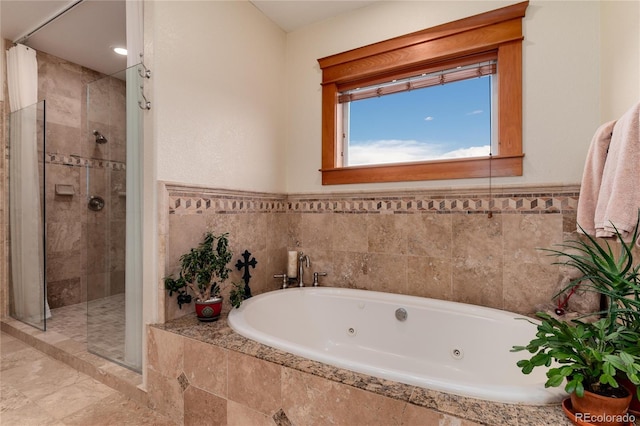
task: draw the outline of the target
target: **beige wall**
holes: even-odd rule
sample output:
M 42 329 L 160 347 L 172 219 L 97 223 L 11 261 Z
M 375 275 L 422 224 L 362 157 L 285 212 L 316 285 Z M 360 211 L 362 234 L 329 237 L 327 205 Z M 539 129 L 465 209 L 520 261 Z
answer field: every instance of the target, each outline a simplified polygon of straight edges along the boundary
M 601 2 L 601 46 L 600 50 L 601 82 L 601 118 L 603 122 L 619 118 L 628 109 L 640 100 L 640 2 L 634 1 L 614 1 L 609 0 Z
M 153 3 L 153 63 L 148 64 L 154 73 L 153 111 L 159 180 L 211 185 L 226 188 L 266 191 L 284 191 L 285 121 L 284 117 L 285 33 L 248 2 L 174 1 Z
M 524 98 L 523 104 L 524 124 L 523 145 L 524 153 L 524 177 L 494 179 L 494 183 L 545 184 L 550 183 L 579 184 L 587 147 L 593 133 L 599 124 L 599 6 L 597 2 L 567 2 L 531 1 L 524 22 L 523 66 Z M 293 32 L 287 35 L 287 60 L 289 136 L 287 142 L 287 192 L 295 192 L 414 187 L 456 187 L 487 184 L 487 179 L 438 181 L 322 187 L 320 183 L 320 88 L 321 74 L 316 60 L 325 56 L 497 8 L 514 2 L 436 2 L 381 2 Z

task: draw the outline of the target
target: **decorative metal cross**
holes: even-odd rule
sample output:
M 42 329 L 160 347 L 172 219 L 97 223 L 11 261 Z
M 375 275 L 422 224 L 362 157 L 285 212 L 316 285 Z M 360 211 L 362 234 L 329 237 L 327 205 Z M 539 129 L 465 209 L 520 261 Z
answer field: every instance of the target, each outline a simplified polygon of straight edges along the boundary
M 258 262 L 255 257 L 250 260 L 251 254 L 247 249 L 242 254 L 244 262 L 239 258 L 235 266 L 239 271 L 244 267 L 243 279 L 245 283 L 245 299 L 251 297 L 251 290 L 249 286 L 249 281 L 251 277 L 249 270 L 250 266 L 254 268 Z

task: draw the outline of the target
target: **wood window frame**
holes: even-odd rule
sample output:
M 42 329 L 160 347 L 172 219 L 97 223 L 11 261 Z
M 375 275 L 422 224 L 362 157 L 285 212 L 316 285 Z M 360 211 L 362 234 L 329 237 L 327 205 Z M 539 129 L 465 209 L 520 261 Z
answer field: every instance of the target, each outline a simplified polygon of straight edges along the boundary
M 523 159 L 522 137 L 522 22 L 528 5 L 527 1 L 509 6 L 338 54 L 318 59 L 322 74 L 322 185 L 490 177 L 521 176 Z M 348 87 L 361 87 L 373 84 L 387 78 L 406 75 L 414 71 L 436 70 L 473 56 L 487 54 L 496 55 L 498 63 L 497 83 L 498 87 L 498 109 L 497 130 L 499 150 L 497 155 L 406 163 L 399 163 L 342 167 L 342 138 L 337 136 L 341 126 L 339 113 L 338 93 Z

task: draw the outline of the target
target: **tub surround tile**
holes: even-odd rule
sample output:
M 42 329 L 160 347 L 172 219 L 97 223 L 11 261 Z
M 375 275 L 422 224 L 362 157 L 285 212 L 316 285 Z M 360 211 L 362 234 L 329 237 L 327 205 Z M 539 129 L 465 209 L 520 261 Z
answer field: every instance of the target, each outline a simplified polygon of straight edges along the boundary
M 494 425 L 506 425 L 517 424 L 517 414 L 520 406 L 513 404 L 504 404 L 463 397 L 456 395 L 439 392 L 421 388 L 416 388 L 411 401 L 413 403 L 474 421 Z M 556 408 L 561 409 L 558 405 Z
M 184 426 L 199 426 L 204 424 L 212 426 L 225 426 L 228 424 L 227 419 L 227 401 L 224 399 L 190 385 L 184 392 Z
M 505 262 L 512 261 L 521 264 L 528 263 L 532 263 L 544 265 L 549 265 L 555 261 L 553 257 L 548 256 L 548 252 L 539 249 L 544 248 L 551 248 L 556 245 L 562 243 L 562 227 L 563 215 L 504 215 L 503 220 L 504 250 Z
M 473 421 L 441 413 L 411 404 L 407 404 L 402 415 L 401 424 L 408 426 L 423 426 L 428 425 L 451 426 L 480 426 L 480 423 L 473 422 Z
M 452 252 L 452 237 L 453 227 L 451 215 L 426 214 L 416 214 L 412 215 L 407 215 L 407 230 L 406 234 L 407 244 L 407 251 L 409 255 L 447 259 L 451 258 Z
M 367 222 L 362 216 L 350 214 L 333 214 L 333 245 L 332 249 L 337 252 L 366 252 L 368 249 Z
M 470 303 L 528 314 L 550 299 L 558 287 L 559 270 L 537 247 L 551 247 L 569 234 L 574 225 L 578 194 L 578 187 L 496 187 L 491 194 L 480 189 L 396 191 L 325 194 L 271 194 L 231 191 L 167 184 L 162 187 L 166 223 L 162 224 L 166 271 L 161 269 L 162 276 L 175 271 L 179 256 L 195 244 L 206 229 L 230 232 L 234 254 L 249 249 L 257 258 L 262 269 L 253 271 L 252 290 L 256 294 L 280 287 L 271 275 L 286 270 L 286 250 L 301 250 L 312 257 L 307 283 L 313 271 L 326 271 L 330 275 L 324 279 L 327 285 L 409 294 Z M 383 406 L 396 417 L 375 416 L 372 423 L 383 424 L 418 424 L 425 419 L 442 425 L 510 424 L 526 426 L 539 424 L 546 419 L 557 425 L 569 425 L 558 405 L 533 407 L 514 404 L 502 404 L 455 396 L 362 375 L 291 355 L 243 338 L 233 332 L 221 321 L 211 324 L 200 324 L 189 314 L 166 324 L 150 327 L 217 348 L 228 357 L 228 390 L 225 398 L 219 383 L 201 383 L 195 369 L 187 374 L 186 353 L 182 386 L 178 380 L 180 376 L 153 378 L 157 371 L 149 372 L 150 382 L 161 379 L 172 397 L 180 398 L 180 394 L 204 392 L 227 400 L 223 409 L 229 424 L 275 424 L 297 423 L 300 415 L 326 423 L 333 414 L 347 420 L 362 405 Z M 265 382 L 281 383 L 281 392 L 268 391 L 270 402 L 261 401 L 249 390 L 265 388 Z M 190 306 L 178 310 L 174 299 L 168 299 L 164 318 L 169 319 L 193 312 Z M 330 413 L 322 408 L 337 399 L 351 411 Z M 241 368 L 253 364 L 251 371 L 272 376 L 268 379 L 253 378 Z M 306 392 L 321 395 L 312 402 L 306 402 Z M 186 417 L 187 408 L 172 407 Z M 494 211 L 491 219 L 486 214 L 490 208 Z
M 407 248 L 406 232 L 407 228 L 407 219 L 406 215 L 393 215 L 388 217 L 385 215 L 366 215 L 366 221 L 368 241 L 368 253 L 406 254 Z
M 283 409 L 293 424 L 329 424 L 362 425 L 378 424 L 391 425 L 399 425 L 405 405 L 404 402 L 361 390 L 353 387 L 287 368 L 285 368 L 282 381 L 283 397 Z
M 452 266 L 450 260 L 441 258 L 410 256 L 407 260 L 407 293 L 418 296 L 446 300 L 453 300 L 452 285 Z
M 397 293 L 402 293 L 406 291 L 405 287 L 407 270 L 407 260 L 405 256 L 394 254 L 366 253 L 334 253 L 333 268 L 334 273 L 332 277 L 324 277 L 338 287 L 356 288 Z
M 452 286 L 453 300 L 459 302 L 472 304 L 500 309 L 503 309 L 503 285 L 502 280 L 503 274 L 503 270 L 501 258 L 496 258 L 488 255 L 486 260 L 496 262 L 488 264 L 482 261 L 471 258 L 458 258 L 454 259 L 452 267 Z
M 419 425 L 432 418 L 439 424 L 463 425 L 468 426 L 479 424 L 494 425 L 510 424 L 524 426 L 539 425 L 541 420 L 548 419 L 553 424 L 561 426 L 570 425 L 559 405 L 531 406 L 491 402 L 444 393 L 368 376 L 292 355 L 245 338 L 233 332 L 224 319 L 211 323 L 202 323 L 190 315 L 166 323 L 149 326 L 159 334 L 171 334 L 186 341 L 194 340 L 192 348 L 204 348 L 199 344 L 210 345 L 228 356 L 228 400 L 223 413 L 231 424 L 240 424 L 254 418 L 261 419 L 254 424 L 270 424 L 280 410 L 292 424 L 334 423 L 339 424 L 386 424 Z M 169 379 L 148 368 L 150 398 L 163 413 L 167 411 L 161 404 L 170 405 L 175 420 L 179 420 L 180 406 L 176 404 L 176 398 L 180 401 L 182 391 L 176 379 Z M 186 392 L 196 387 L 190 379 Z
M 227 355 L 227 351 L 219 347 L 208 344 L 189 338 L 184 338 L 184 373 L 187 383 L 212 394 L 225 398 L 227 397 L 227 384 L 228 380 L 227 375 L 228 368 Z
M 231 401 L 227 401 L 227 426 L 277 426 L 281 425 L 286 426 L 293 426 L 293 424 L 289 422 L 283 421 L 275 415 L 271 418 L 261 413 L 252 410 L 239 404 L 234 403 Z
M 271 415 L 276 412 L 282 407 L 281 381 L 282 369 L 279 365 L 250 356 L 231 351 L 229 355 L 228 382 L 228 398 L 263 414 Z
M 149 369 L 153 370 L 166 377 L 176 378 L 183 372 L 184 359 L 183 338 L 174 334 L 161 332 L 153 328 L 149 328 L 147 335 L 147 364 Z
M 147 374 L 147 389 L 148 393 L 149 407 L 166 416 L 178 425 L 183 423 L 185 411 L 184 412 L 185 403 L 182 389 L 177 378 L 168 378 L 153 370 L 148 369 Z
M 208 229 L 231 232 L 231 246 L 237 253 L 247 249 L 266 258 L 254 275 L 253 295 L 279 287 L 272 275 L 286 270 L 286 250 L 301 250 L 310 255 L 312 266 L 308 272 L 323 271 L 329 274 L 323 281 L 327 285 L 418 295 L 481 305 L 501 309 L 513 309 L 522 314 L 531 314 L 542 301 L 551 299 L 558 287 L 557 266 L 537 248 L 548 247 L 562 240 L 564 230 L 575 215 L 579 188 L 572 186 L 520 187 L 495 187 L 491 195 L 483 188 L 452 190 L 378 191 L 350 193 L 306 194 L 266 194 L 166 184 L 163 188 L 168 204 L 162 205 L 167 212 L 166 268 L 163 275 L 176 271 L 179 256 L 195 244 L 198 236 Z M 164 317 L 169 320 L 193 311 L 191 306 L 179 311 L 174 300 L 169 300 Z M 494 216 L 489 219 L 485 213 L 491 204 Z M 534 287 L 536 298 L 525 297 Z M 275 221 L 279 227 L 275 235 L 271 225 Z M 259 247 L 269 247 L 264 254 Z M 520 264 L 528 265 L 525 273 Z
M 558 270 L 555 266 L 543 264 L 523 263 L 513 262 L 505 262 L 504 269 L 504 281 L 509 284 L 505 286 L 503 293 L 503 309 L 514 312 L 525 312 L 533 306 L 533 311 L 549 310 L 555 308 L 554 303 L 546 292 L 540 289 L 554 289 L 559 292 L 562 288 L 557 284 L 559 281 Z
M 314 214 L 312 215 L 302 215 L 300 224 L 301 228 L 301 233 L 299 234 L 300 245 L 303 247 L 312 247 L 316 250 L 323 251 L 331 250 L 333 245 L 333 222 L 331 214 Z

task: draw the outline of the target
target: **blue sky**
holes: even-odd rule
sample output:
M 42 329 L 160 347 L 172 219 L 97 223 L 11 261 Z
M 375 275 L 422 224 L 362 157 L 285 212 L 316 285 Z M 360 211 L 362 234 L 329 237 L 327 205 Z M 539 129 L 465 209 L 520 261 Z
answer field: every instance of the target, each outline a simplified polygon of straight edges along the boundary
M 467 156 L 487 155 L 490 143 L 490 77 L 487 76 L 416 90 L 351 102 L 350 117 L 351 127 L 349 152 L 349 165 L 372 163 L 396 162 Z

